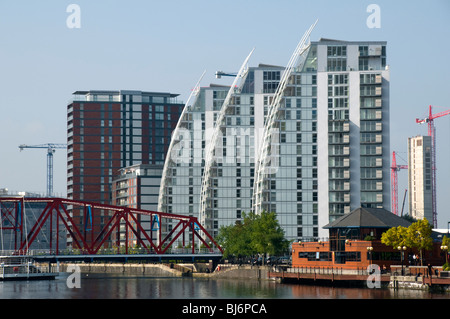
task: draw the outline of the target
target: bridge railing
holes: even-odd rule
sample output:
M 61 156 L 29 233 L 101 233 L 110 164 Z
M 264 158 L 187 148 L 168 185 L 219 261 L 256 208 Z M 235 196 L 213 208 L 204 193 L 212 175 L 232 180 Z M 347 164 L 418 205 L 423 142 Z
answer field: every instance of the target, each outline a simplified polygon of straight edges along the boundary
M 39 237 L 44 237 L 50 250 L 59 254 L 59 250 L 54 250 L 65 246 L 65 240 L 80 250 L 73 250 L 73 253 L 96 255 L 100 253 L 129 254 L 135 254 L 140 253 L 128 245 L 136 241 L 139 246 L 145 248 L 145 253 L 150 254 L 155 253 L 160 255 L 179 253 L 176 247 L 180 242 L 190 254 L 200 253 L 199 247 L 205 247 L 211 253 L 223 250 L 195 217 L 102 204 L 59 198 L 0 197 L 0 210 L 1 230 L 12 232 L 10 247 L 14 247 L 16 254 L 32 249 L 34 244 L 42 244 Z M 29 220 L 26 226 L 27 216 L 24 211 L 31 206 L 35 220 Z M 151 221 L 151 229 L 144 229 L 141 223 L 141 217 Z M 109 252 L 102 247 L 117 247 L 115 251 Z M 79 217 L 74 217 L 73 211 L 80 213 Z M 81 216 L 85 216 L 84 220 L 80 220 Z
M 32 250 L 0 250 L 0 256 L 31 256 L 29 257 L 38 256 L 57 256 L 72 255 L 87 255 L 91 254 L 86 250 L 78 249 L 62 249 L 58 250 L 38 249 L 34 249 Z M 108 248 L 104 249 L 100 249 L 95 255 L 147 255 L 156 254 L 156 252 L 149 252 L 144 248 L 138 248 L 128 249 L 128 254 L 123 250 L 119 250 L 112 248 Z M 192 254 L 192 248 L 173 248 L 167 250 L 165 254 L 171 254 L 175 255 L 186 254 Z M 212 250 L 208 248 L 196 248 L 194 252 L 196 254 L 221 254 L 222 252 L 217 248 L 213 248 Z

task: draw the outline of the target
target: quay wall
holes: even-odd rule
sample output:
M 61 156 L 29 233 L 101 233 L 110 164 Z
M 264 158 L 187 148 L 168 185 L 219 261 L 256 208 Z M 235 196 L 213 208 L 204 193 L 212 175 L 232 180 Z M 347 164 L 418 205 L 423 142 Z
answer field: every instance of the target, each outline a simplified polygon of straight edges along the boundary
M 59 268 L 60 272 L 68 272 L 68 266 L 73 265 L 77 265 L 80 269 L 81 273 L 92 273 L 115 274 L 138 275 L 142 276 L 157 277 L 183 277 L 183 271 L 176 269 L 170 267 L 170 266 L 162 264 L 139 264 L 107 263 L 78 263 L 74 264 L 68 263 L 60 263 Z
M 200 278 L 223 279 L 234 279 L 257 280 L 268 280 L 269 267 L 265 266 L 254 266 L 246 265 L 242 266 L 232 265 L 218 265 L 212 273 L 194 273 L 191 275 L 195 278 Z
M 219 265 L 211 271 L 206 271 L 204 267 L 200 267 L 195 264 L 144 264 L 122 263 L 76 263 L 80 268 L 81 273 L 93 273 L 116 274 L 134 275 L 154 277 L 187 277 L 207 279 L 236 279 L 259 280 L 264 280 L 269 279 L 268 274 L 269 268 L 265 266 L 239 266 Z M 67 263 L 60 263 L 59 268 L 60 272 L 67 272 L 67 266 L 75 264 Z

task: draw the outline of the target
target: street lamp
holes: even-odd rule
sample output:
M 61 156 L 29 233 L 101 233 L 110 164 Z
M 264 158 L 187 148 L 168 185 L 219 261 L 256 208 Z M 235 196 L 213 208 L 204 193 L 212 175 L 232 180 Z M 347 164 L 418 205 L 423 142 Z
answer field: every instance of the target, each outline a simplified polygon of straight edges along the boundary
M 373 248 L 374 247 L 370 246 L 366 248 L 368 249 L 367 250 L 369 255 L 370 264 L 372 264 L 372 256 Z
M 447 245 L 443 245 L 439 248 L 444 251 L 446 259 L 446 265 L 448 262 L 448 247 Z
M 398 246 L 397 248 L 401 253 L 401 257 L 402 271 L 402 275 L 404 275 L 404 267 L 403 263 L 404 257 L 404 251 L 408 248 L 405 246 Z

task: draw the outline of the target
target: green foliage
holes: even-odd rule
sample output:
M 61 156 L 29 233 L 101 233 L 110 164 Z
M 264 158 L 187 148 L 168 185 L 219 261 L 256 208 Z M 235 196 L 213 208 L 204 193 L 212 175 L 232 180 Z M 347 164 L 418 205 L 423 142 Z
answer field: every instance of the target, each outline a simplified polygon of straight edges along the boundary
M 243 214 L 243 221 L 232 225 L 220 228 L 217 240 L 220 245 L 224 248 L 224 257 L 227 258 L 231 256 L 239 257 L 248 256 L 252 256 L 258 254 L 265 254 L 276 255 L 284 252 L 289 248 L 289 243 L 284 237 L 284 232 L 277 221 L 275 213 L 270 213 L 264 212 L 259 215 L 252 212 L 248 214 Z
M 421 264 L 423 260 L 422 256 L 423 254 L 423 250 L 431 250 L 433 242 L 431 235 L 432 231 L 432 227 L 427 220 L 428 219 L 423 219 L 413 223 L 407 228 L 400 226 L 391 228 L 382 234 L 381 242 L 386 245 L 394 248 L 395 249 L 400 246 L 401 247 L 405 246 L 409 248 L 414 248 L 419 249 Z
M 446 271 L 450 271 L 450 265 L 448 262 L 448 255 L 450 244 L 450 238 L 444 235 L 441 246 L 441 248 L 443 251 L 445 255 L 446 262 L 443 266 L 443 270 Z M 442 247 L 442 246 L 446 246 L 447 247 Z
M 428 250 L 432 248 L 433 241 L 431 237 L 432 231 L 432 227 L 426 219 L 422 219 L 410 225 L 407 230 L 407 247 L 414 247 L 420 250 Z
M 406 244 L 406 240 L 407 228 L 406 228 L 402 226 L 397 226 L 399 227 L 392 227 L 382 234 L 381 241 L 382 243 L 395 249 L 400 246 L 405 246 Z
M 448 237 L 444 235 L 443 237 L 442 244 L 444 246 L 450 247 L 450 238 L 448 238 Z

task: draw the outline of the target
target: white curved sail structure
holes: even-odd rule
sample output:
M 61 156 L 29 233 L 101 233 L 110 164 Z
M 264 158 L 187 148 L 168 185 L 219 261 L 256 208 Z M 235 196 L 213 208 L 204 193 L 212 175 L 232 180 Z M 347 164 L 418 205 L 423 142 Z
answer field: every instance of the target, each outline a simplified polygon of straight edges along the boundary
M 217 143 L 222 129 L 226 123 L 226 115 L 230 107 L 230 102 L 234 94 L 239 92 L 241 87 L 244 82 L 243 80 L 248 72 L 248 62 L 254 50 L 253 49 L 244 61 L 231 86 L 221 108 L 216 121 L 214 130 L 208 147 L 205 153 L 205 163 L 201 189 L 200 206 L 200 215 L 199 220 L 202 225 L 205 225 L 205 219 L 207 218 L 208 200 L 210 196 L 209 188 L 211 187 L 211 180 L 213 165 L 215 161 Z
M 283 73 L 278 86 L 268 110 L 268 114 L 265 122 L 262 143 L 259 149 L 258 158 L 256 162 L 254 187 L 253 194 L 253 211 L 259 215 L 263 210 L 264 192 L 269 187 L 264 184 L 267 177 L 276 172 L 278 165 L 277 148 L 272 146 L 272 140 L 278 142 L 277 138 L 278 130 L 276 121 L 279 115 L 279 111 L 282 106 L 284 92 L 289 79 L 293 71 L 298 67 L 299 59 L 308 49 L 310 45 L 309 37 L 318 20 L 307 30 L 298 44 L 290 59 L 286 68 Z
M 176 165 L 175 160 L 177 157 L 175 146 L 181 144 L 184 136 L 180 134 L 180 132 L 187 113 L 192 105 L 194 105 L 200 91 L 200 83 L 204 76 L 206 72 L 205 70 L 199 79 L 196 84 L 184 106 L 183 110 L 178 120 L 176 127 L 173 131 L 166 158 L 163 169 L 160 187 L 159 191 L 158 206 L 158 211 L 163 212 L 164 210 L 164 197 L 168 183 L 168 182 L 171 177 L 169 170 L 172 166 Z M 191 102 L 192 99 L 194 99 L 192 103 Z

